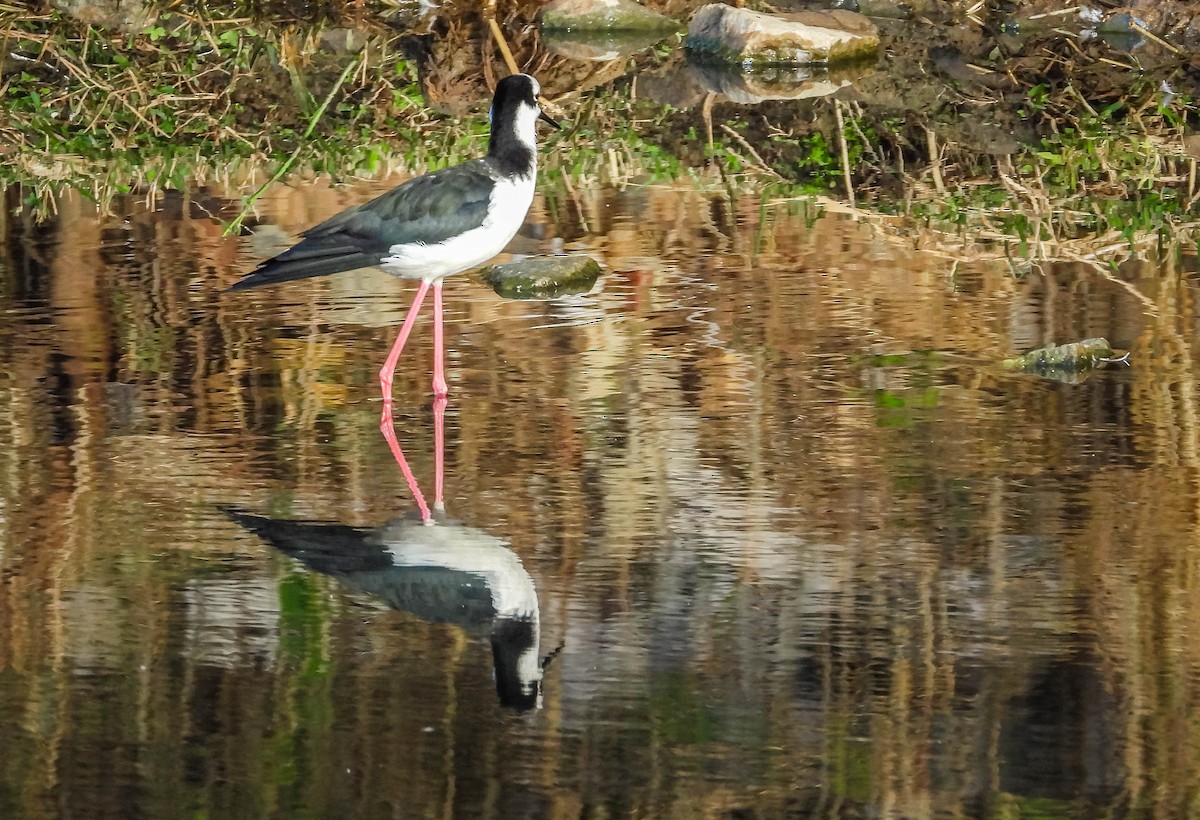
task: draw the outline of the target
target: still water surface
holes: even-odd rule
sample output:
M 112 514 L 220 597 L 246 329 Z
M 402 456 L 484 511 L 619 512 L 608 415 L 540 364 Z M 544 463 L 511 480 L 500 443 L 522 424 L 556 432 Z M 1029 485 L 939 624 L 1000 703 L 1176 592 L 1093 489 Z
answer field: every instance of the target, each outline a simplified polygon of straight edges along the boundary
M 449 405 L 446 411 L 446 515 L 433 546 L 412 521 L 414 502 L 378 431 L 377 373 L 412 289 L 374 271 L 237 294 L 220 293 L 278 241 L 389 183 L 334 189 L 319 183 L 269 195 L 258 240 L 225 240 L 206 214 L 222 202 L 207 194 L 103 216 L 69 196 L 49 224 L 9 220 L 0 276 L 0 817 L 1188 817 L 1200 810 L 1200 632 L 1194 257 L 1125 265 L 1117 281 L 1062 264 L 1029 271 L 808 204 L 701 194 L 688 187 L 640 187 L 540 198 L 514 252 L 588 251 L 606 270 L 593 292 L 543 301 L 505 301 L 469 275 L 447 285 Z M 431 497 L 435 466 L 428 321 L 407 347 L 395 385 L 398 438 L 422 488 Z M 1100 335 L 1133 355 L 1075 385 L 1007 373 L 994 362 L 1032 347 Z M 489 590 L 501 586 L 534 609 L 508 621 L 493 611 Z M 387 549 L 421 570 L 390 571 Z

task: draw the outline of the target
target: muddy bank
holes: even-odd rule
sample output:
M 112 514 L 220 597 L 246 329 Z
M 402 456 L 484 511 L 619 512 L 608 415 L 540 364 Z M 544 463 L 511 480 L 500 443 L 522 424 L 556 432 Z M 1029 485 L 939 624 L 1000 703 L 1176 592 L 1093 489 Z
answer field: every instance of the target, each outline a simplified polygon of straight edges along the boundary
M 827 194 L 856 207 L 969 230 L 978 238 L 1013 238 L 1026 249 L 1094 237 L 1103 246 L 1189 232 L 1197 195 L 1194 97 L 1200 89 L 1200 65 L 1187 44 L 1194 42 L 1197 3 L 1134 7 L 1124 40 L 1102 30 L 1115 11 L 1066 10 L 1046 4 L 836 2 L 871 14 L 882 40 L 877 58 L 831 71 L 818 68 L 740 73 L 689 58 L 678 34 L 631 43 L 542 36 L 536 3 L 498 3 L 494 15 L 519 66 L 536 74 L 573 126 L 547 144 L 545 184 L 570 186 L 692 176 L 700 183 L 770 188 L 780 195 Z M 116 194 L 214 182 L 232 192 L 302 145 L 295 172 L 370 177 L 389 167 L 421 171 L 479 152 L 487 127 L 481 115 L 491 86 L 506 70 L 484 13 L 475 5 L 449 2 L 434 9 L 329 3 L 296 10 L 285 4 L 205 9 L 124 3 L 116 7 L 65 3 L 38 16 L 0 15 L 11 49 L 2 66 L 7 89 L 0 138 L 7 154 L 4 181 L 44 208 L 62 186 L 76 187 L 103 203 Z M 647 5 L 682 22 L 699 3 L 664 2 Z M 313 113 L 327 97 L 332 104 L 318 121 Z M 789 11 L 822 7 L 809 3 L 787 5 Z

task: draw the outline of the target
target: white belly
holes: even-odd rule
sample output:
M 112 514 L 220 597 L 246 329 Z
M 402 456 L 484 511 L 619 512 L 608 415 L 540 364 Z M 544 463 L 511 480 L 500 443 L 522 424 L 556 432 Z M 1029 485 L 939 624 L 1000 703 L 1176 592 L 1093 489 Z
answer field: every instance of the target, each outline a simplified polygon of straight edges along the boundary
M 481 226 L 439 243 L 416 243 L 395 245 L 390 248 L 390 255 L 382 260 L 381 265 L 389 273 L 406 278 L 437 279 L 473 268 L 483 264 L 502 251 L 522 225 L 532 201 L 535 188 L 535 172 L 526 177 L 498 181 L 493 190 L 487 216 Z

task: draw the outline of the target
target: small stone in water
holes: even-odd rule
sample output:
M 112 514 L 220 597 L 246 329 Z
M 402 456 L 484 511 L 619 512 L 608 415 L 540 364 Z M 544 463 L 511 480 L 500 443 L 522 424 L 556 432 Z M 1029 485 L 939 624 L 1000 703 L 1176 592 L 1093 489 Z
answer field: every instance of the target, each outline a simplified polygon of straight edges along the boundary
M 1104 338 L 1096 337 L 1073 343 L 1048 346 L 1030 351 L 1018 357 L 1004 360 L 1002 363 L 1005 368 L 1037 372 L 1054 370 L 1065 371 L 1078 371 L 1090 369 L 1106 360 L 1113 358 L 1115 354 L 1108 341 Z
M 546 298 L 571 293 L 582 293 L 591 289 L 601 271 L 599 264 L 587 255 L 563 255 L 561 256 L 535 257 L 485 268 L 481 273 L 482 278 L 501 296 L 508 298 Z

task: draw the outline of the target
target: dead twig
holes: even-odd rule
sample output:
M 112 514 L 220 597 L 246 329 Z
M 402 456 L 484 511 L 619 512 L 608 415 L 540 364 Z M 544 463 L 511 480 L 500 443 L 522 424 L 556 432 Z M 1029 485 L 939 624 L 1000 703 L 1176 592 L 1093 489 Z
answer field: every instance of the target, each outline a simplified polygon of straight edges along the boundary
M 848 147 L 845 132 L 845 126 L 840 101 L 834 100 L 835 115 L 838 128 L 839 145 L 843 174 L 843 178 L 848 200 L 851 207 L 855 207 L 856 203 L 849 158 Z
M 492 35 L 497 45 L 511 74 L 515 74 L 520 73 L 515 60 L 504 36 L 494 16 L 488 15 L 488 22 Z
M 926 126 L 926 135 L 927 147 L 930 159 L 930 167 L 935 187 L 939 195 L 944 195 L 946 191 L 941 171 L 941 163 L 940 152 L 937 142 L 936 135 L 933 129 Z
M 1139 24 L 1135 21 L 1130 21 L 1130 29 L 1138 32 L 1147 38 L 1172 52 L 1177 55 L 1182 55 L 1184 52 Z
M 1081 7 L 1077 5 L 1066 8 L 1050 11 L 1032 15 L 1027 19 L 1032 20 L 1036 20 L 1054 16 L 1060 16 L 1070 14 L 1078 11 Z
M 727 124 L 721 123 L 721 129 L 732 138 L 748 152 L 760 168 L 777 179 L 783 179 L 783 177 L 766 163 L 761 156 L 745 138 Z

